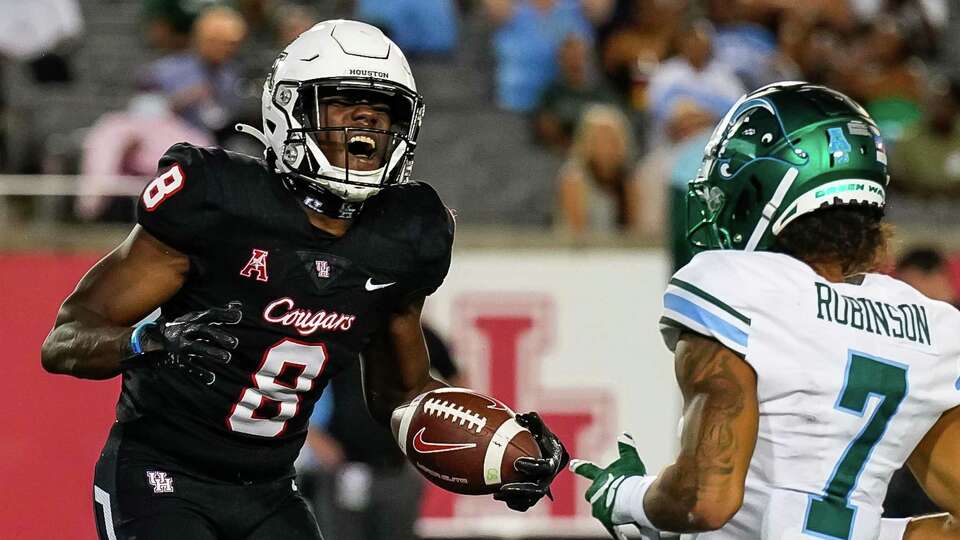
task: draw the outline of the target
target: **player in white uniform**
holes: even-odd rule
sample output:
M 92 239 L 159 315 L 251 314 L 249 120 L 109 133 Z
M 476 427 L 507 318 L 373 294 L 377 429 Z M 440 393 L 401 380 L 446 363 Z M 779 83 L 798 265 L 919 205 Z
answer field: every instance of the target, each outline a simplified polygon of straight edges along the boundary
M 802 83 L 777 83 L 741 98 L 721 123 L 708 144 L 699 177 L 691 182 L 688 200 L 689 240 L 704 251 L 673 276 L 665 292 L 661 329 L 667 346 L 675 352 L 677 377 L 684 399 L 684 426 L 679 457 L 657 476 L 647 475 L 630 436 L 620 438 L 620 459 L 605 468 L 578 459 L 571 463 L 573 471 L 594 480 L 586 495 L 595 515 L 613 536 L 623 537 L 618 525 L 633 524 L 654 538 L 662 531 L 678 531 L 698 540 L 819 538 L 829 540 L 960 539 L 960 452 L 960 313 L 948 304 L 929 299 L 901 281 L 871 272 L 884 251 L 887 235 L 881 220 L 888 178 L 885 153 L 874 122 L 862 108 L 847 97 L 826 88 Z M 910 520 L 881 519 L 888 481 L 905 462 L 933 500 L 950 513 Z

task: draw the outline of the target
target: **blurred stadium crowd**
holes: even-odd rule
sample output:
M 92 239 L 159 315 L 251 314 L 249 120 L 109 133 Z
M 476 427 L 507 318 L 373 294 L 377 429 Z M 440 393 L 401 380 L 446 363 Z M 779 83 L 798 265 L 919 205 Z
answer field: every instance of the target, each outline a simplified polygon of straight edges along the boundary
M 172 142 L 214 143 L 256 154 L 260 150 L 231 129 L 237 120 L 258 124 L 260 85 L 274 56 L 288 41 L 320 19 L 354 17 L 381 26 L 408 53 L 429 109 L 418 165 L 418 175 L 437 185 L 465 222 L 555 226 L 568 232 L 621 231 L 649 238 L 677 237 L 673 208 L 682 201 L 685 182 L 695 172 L 705 138 L 721 114 L 740 94 L 777 79 L 804 79 L 832 86 L 863 102 L 881 126 L 894 168 L 893 190 L 913 204 L 898 205 L 910 219 L 929 219 L 931 207 L 922 200 L 952 198 L 960 194 L 960 140 L 954 125 L 960 106 L 959 64 L 960 12 L 946 0 L 519 0 L 140 0 L 39 0 L 22 7 L 6 3 L 3 86 L 3 140 L 0 170 L 7 173 L 81 173 L 84 193 L 110 191 L 104 183 L 117 176 L 148 177 L 154 173 L 156 157 Z M 130 205 L 90 195 L 63 209 L 69 220 L 130 220 Z
M 156 159 L 171 142 L 215 143 L 252 154 L 261 151 L 231 129 L 237 120 L 258 124 L 260 86 L 274 56 L 289 41 L 318 20 L 349 16 L 381 26 L 408 54 L 429 110 L 418 160 L 418 175 L 436 185 L 464 222 L 555 227 L 571 233 L 619 231 L 650 238 L 677 238 L 675 212 L 713 123 L 740 94 L 774 80 L 801 79 L 828 84 L 861 101 L 878 121 L 892 154 L 894 205 L 909 220 L 929 219 L 960 193 L 960 141 L 954 124 L 960 108 L 960 12 L 946 0 L 516 0 L 38 0 L 21 6 L 5 3 L 2 89 L 3 139 L 0 168 L 5 173 L 82 174 L 83 193 L 109 191 L 116 176 L 148 177 L 154 173 Z M 130 204 L 88 195 L 63 208 L 64 219 L 130 220 Z
M 353 17 L 382 27 L 407 53 L 428 107 L 416 175 L 434 184 L 466 224 L 551 228 L 573 238 L 615 233 L 668 244 L 678 266 L 686 259 L 682 205 L 687 181 L 695 174 L 706 138 L 723 112 L 743 93 L 775 80 L 803 79 L 835 87 L 863 103 L 880 125 L 893 169 L 890 210 L 894 223 L 954 225 L 952 206 L 960 193 L 960 67 L 960 6 L 947 0 L 396 0 L 38 0 L 19 7 L 6 2 L 4 20 L 0 173 L 77 174 L 76 198 L 62 199 L 56 217 L 66 221 L 131 221 L 130 197 L 104 197 L 102 193 L 134 193 L 155 170 L 156 159 L 171 143 L 183 140 L 260 154 L 255 142 L 232 130 L 238 120 L 258 125 L 260 88 L 273 58 L 286 43 L 321 19 Z M 31 203 L 14 204 L 13 219 L 30 216 Z

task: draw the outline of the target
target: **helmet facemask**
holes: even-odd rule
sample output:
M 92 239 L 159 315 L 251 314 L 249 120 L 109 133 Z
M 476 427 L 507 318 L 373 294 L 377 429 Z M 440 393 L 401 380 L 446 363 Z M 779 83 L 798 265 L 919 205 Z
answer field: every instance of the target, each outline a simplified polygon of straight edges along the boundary
M 305 82 L 295 87 L 278 89 L 275 95 L 280 99 L 296 97 L 291 110 L 292 127 L 287 132 L 282 159 L 292 175 L 300 179 L 320 186 L 348 202 L 361 202 L 384 187 L 406 181 L 413 163 L 413 152 L 423 105 L 418 95 L 395 85 L 372 83 L 368 80 L 352 80 L 343 78 Z
M 690 182 L 687 195 L 686 207 L 687 239 L 696 249 L 731 249 L 731 239 L 728 230 L 717 223 L 724 205 L 726 197 L 722 190 L 704 181 Z

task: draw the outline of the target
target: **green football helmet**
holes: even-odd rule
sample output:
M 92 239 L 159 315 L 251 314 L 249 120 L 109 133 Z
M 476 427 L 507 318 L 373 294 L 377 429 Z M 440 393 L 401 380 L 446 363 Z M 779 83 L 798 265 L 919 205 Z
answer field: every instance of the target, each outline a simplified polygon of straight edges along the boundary
M 687 197 L 687 238 L 696 250 L 710 249 L 769 250 L 778 234 L 796 218 L 821 208 L 840 205 L 869 205 L 882 212 L 885 202 L 885 189 L 889 181 L 886 156 L 878 128 L 866 110 L 847 96 L 825 87 L 802 82 L 779 82 L 764 87 L 744 96 L 735 104 L 716 128 L 705 149 L 705 154 L 696 178 L 690 182 Z

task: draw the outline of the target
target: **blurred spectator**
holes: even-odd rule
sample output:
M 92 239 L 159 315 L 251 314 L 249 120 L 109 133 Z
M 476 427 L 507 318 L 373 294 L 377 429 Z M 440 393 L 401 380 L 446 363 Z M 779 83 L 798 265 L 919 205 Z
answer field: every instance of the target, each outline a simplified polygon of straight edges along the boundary
M 569 146 L 576 124 L 585 108 L 592 103 L 617 103 L 617 97 L 598 75 L 593 65 L 590 44 L 576 34 L 569 34 L 562 43 L 559 52 L 560 77 L 545 90 L 535 117 L 535 127 L 540 142 L 564 150 Z
M 217 3 L 219 0 L 143 0 L 142 9 L 142 17 L 145 27 L 147 43 L 152 47 L 159 50 L 169 52 L 177 51 L 187 48 L 193 23 L 201 11 Z
M 233 93 L 235 99 L 232 110 L 233 118 L 225 130 L 218 134 L 218 143 L 229 150 L 257 156 L 263 152 L 262 145 L 253 138 L 232 131 L 231 126 L 238 122 L 254 125 L 261 124 L 261 99 L 264 79 L 278 54 L 284 47 L 320 21 L 318 10 L 312 6 L 290 0 L 232 0 L 247 25 L 248 31 L 231 64 L 231 69 L 238 78 Z M 323 2 L 325 16 L 331 15 L 331 7 L 328 2 Z
M 309 20 L 317 20 L 313 7 L 305 3 L 295 4 L 295 0 L 229 0 L 229 5 L 239 13 L 246 25 L 246 33 L 238 52 L 234 54 L 235 64 L 240 67 L 245 75 L 255 71 L 258 80 L 256 94 L 259 98 L 265 73 L 264 66 L 271 65 L 276 56 L 289 42 L 281 42 L 279 34 L 281 30 L 280 25 L 282 19 L 301 16 Z M 330 13 L 329 2 L 314 2 L 317 6 L 323 3 L 325 15 Z
M 935 83 L 927 103 L 927 111 L 924 120 L 909 129 L 902 139 L 893 146 L 891 153 L 891 173 L 894 180 L 892 188 L 921 196 L 960 195 L 960 132 L 957 120 L 960 113 L 960 81 Z
M 834 0 L 811 0 L 804 2 L 794 2 L 790 0 L 764 0 L 772 8 L 776 8 L 773 15 L 777 21 L 780 53 L 787 65 L 798 65 L 801 79 L 816 83 L 826 83 L 830 73 L 838 63 L 845 69 L 856 71 L 848 57 L 847 42 L 849 38 L 858 39 L 861 33 L 857 27 L 857 20 L 848 3 Z M 751 0 L 741 0 L 744 13 L 753 13 L 749 8 Z
M 938 37 L 947 24 L 950 8 L 947 0 L 849 0 L 850 7 L 860 20 L 869 23 L 886 16 L 894 16 L 910 38 L 911 44 L 916 51 L 925 55 L 933 54 L 937 47 Z
M 452 53 L 457 43 L 458 25 L 458 15 L 456 6 L 453 0 L 391 0 L 387 2 L 380 0 L 357 0 L 355 18 L 379 27 L 405 52 L 408 57 L 426 54 L 440 55 Z
M 628 119 L 618 108 L 608 105 L 591 105 L 584 113 L 579 123 L 567 160 L 562 166 L 558 175 L 559 205 L 555 223 L 560 229 L 576 234 L 633 231 L 638 219 L 636 208 L 637 192 L 631 175 L 634 162 L 634 142 Z
M 702 19 L 692 23 L 676 37 L 678 55 L 661 64 L 654 73 L 650 81 L 649 92 L 649 111 L 654 121 L 652 139 L 656 143 L 664 136 L 663 130 L 669 114 L 678 100 L 688 100 L 718 117 L 722 116 L 745 91 L 743 86 L 731 68 L 714 59 L 712 46 L 714 34 L 713 26 L 707 21 Z
M 844 55 L 843 51 L 845 46 L 838 30 L 814 17 L 796 12 L 786 14 L 780 26 L 779 37 L 780 50 L 791 62 L 798 66 L 804 80 L 816 83 L 825 83 L 833 68 L 834 59 Z
M 306 6 L 291 4 L 281 6 L 277 9 L 276 22 L 276 33 L 275 42 L 278 46 L 282 47 L 291 42 L 320 21 L 319 16 L 313 8 Z
M 65 41 L 78 37 L 83 31 L 83 18 L 77 0 L 32 0 L 28 2 L 13 2 L 9 1 L 0 3 L 0 52 L 3 56 L 23 60 L 29 60 L 50 52 Z
M 227 135 L 231 129 L 241 101 L 241 78 L 234 64 L 234 57 L 246 34 L 246 24 L 237 12 L 225 7 L 211 7 L 204 11 L 195 22 L 192 31 L 192 51 L 164 57 L 148 66 L 145 80 L 148 86 L 159 89 L 169 100 L 174 111 L 195 127 L 220 135 Z
M 646 99 L 647 79 L 658 63 L 669 56 L 679 21 L 687 1 L 659 0 L 633 0 L 628 2 L 627 15 L 624 22 L 613 27 L 601 46 L 603 65 L 605 73 L 624 96 L 629 96 L 630 103 L 636 110 L 644 110 L 647 105 Z
M 173 144 L 184 141 L 203 146 L 215 144 L 213 140 L 205 131 L 197 130 L 173 114 L 163 96 L 149 93 L 143 93 L 134 97 L 126 110 L 102 115 L 84 138 L 80 192 L 87 194 L 76 199 L 75 210 L 78 217 L 86 221 L 104 218 L 111 220 L 129 221 L 133 219 L 133 205 L 129 197 L 111 197 L 97 194 L 121 187 L 114 184 L 117 176 L 130 176 L 137 177 L 135 189 L 143 186 L 142 178 L 156 174 L 157 160 Z
M 667 121 L 665 140 L 640 161 L 636 175 L 639 215 L 639 232 L 646 238 L 656 238 L 667 243 L 674 271 L 687 263 L 693 255 L 687 238 L 686 201 L 688 184 L 696 175 L 703 157 L 703 152 L 717 118 L 714 114 L 691 101 L 681 100 L 676 103 Z
M 74 77 L 67 54 L 70 43 L 80 37 L 83 32 L 83 18 L 77 0 L 37 0 L 32 2 L 0 2 L 0 56 L 25 61 L 35 81 L 39 83 L 68 83 L 73 81 Z
M 908 250 L 899 257 L 896 264 L 895 273 L 898 278 L 910 285 L 929 298 L 953 304 L 958 304 L 958 293 L 952 282 L 948 262 L 942 253 L 934 247 L 916 247 Z
M 317 488 L 313 494 L 304 494 L 313 502 L 324 537 L 340 540 L 415 540 L 414 526 L 419 513 L 425 480 L 409 465 L 388 428 L 375 422 L 369 414 L 364 401 L 360 363 L 354 361 L 333 378 L 317 405 L 308 436 L 308 444 L 318 465 L 311 481 Z M 463 382 L 444 342 L 428 325 L 424 325 L 424 335 L 432 367 L 439 377 L 456 386 Z
M 595 28 L 608 23 L 613 15 L 617 2 L 616 0 L 580 0 L 581 7 L 586 18 Z
M 38 0 L 33 2 L 0 1 L 0 59 L 4 60 L 0 66 L 0 170 L 7 172 L 39 172 L 48 151 L 45 140 L 50 135 L 49 130 L 38 129 L 37 123 L 45 119 L 42 114 L 34 116 L 36 96 L 43 95 L 45 89 L 40 86 L 51 84 L 59 86 L 54 92 L 70 91 L 63 83 L 74 82 L 74 72 L 69 55 L 83 36 L 84 21 L 78 0 Z M 22 65 L 27 68 L 35 85 L 20 85 L 16 73 Z M 14 199 L 15 206 L 29 201 Z
M 492 38 L 496 57 L 496 94 L 498 104 L 506 109 L 521 112 L 531 111 L 538 103 L 544 90 L 558 76 L 557 52 L 563 39 L 570 34 L 577 34 L 590 41 L 592 30 L 577 0 L 487 0 L 488 17 L 497 28 Z
M 882 16 L 872 23 L 868 33 L 852 45 L 849 51 L 841 56 L 833 54 L 832 84 L 863 104 L 875 119 L 888 143 L 895 143 L 903 134 L 904 130 L 919 119 L 920 113 L 919 104 L 921 100 L 925 82 L 925 73 L 922 63 L 914 57 L 909 38 L 897 20 L 890 16 Z
M 713 44 L 715 58 L 732 69 L 741 80 L 748 91 L 772 82 L 783 80 L 794 80 L 800 78 L 799 69 L 787 56 L 781 53 L 777 34 L 770 29 L 776 27 L 769 22 L 780 15 L 782 7 L 773 2 L 764 3 L 755 1 L 735 0 L 712 0 L 709 4 L 709 13 L 711 21 L 717 26 Z
M 937 48 L 939 55 L 937 66 L 941 71 L 943 75 L 952 79 L 960 79 L 960 11 L 957 7 L 951 6 L 948 10 L 943 29 L 940 33 Z

